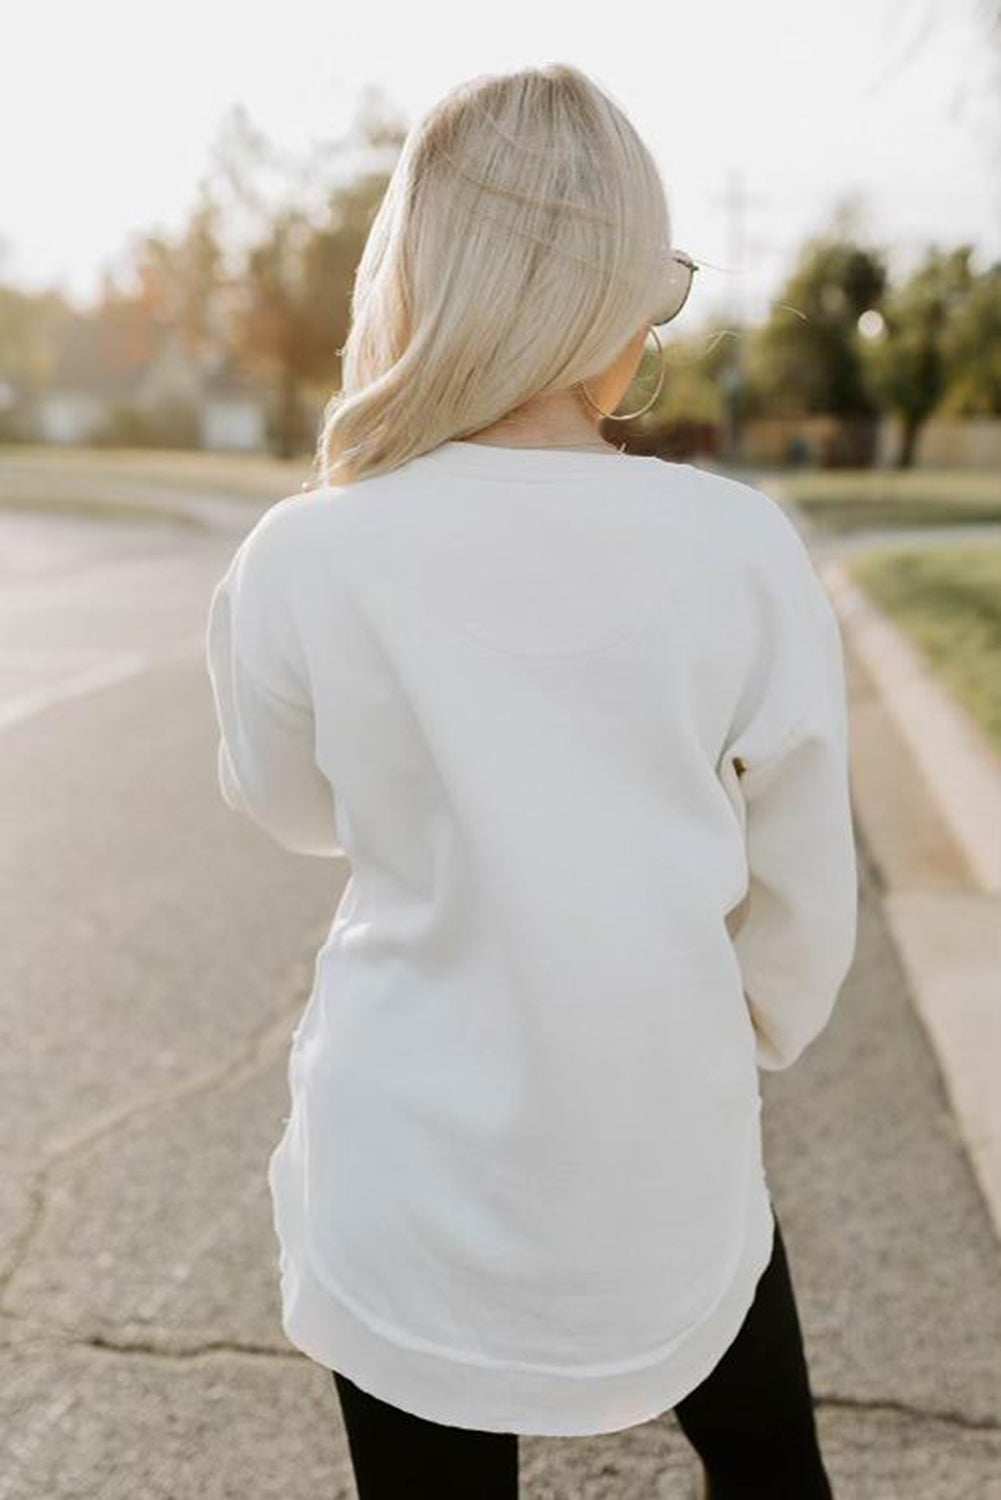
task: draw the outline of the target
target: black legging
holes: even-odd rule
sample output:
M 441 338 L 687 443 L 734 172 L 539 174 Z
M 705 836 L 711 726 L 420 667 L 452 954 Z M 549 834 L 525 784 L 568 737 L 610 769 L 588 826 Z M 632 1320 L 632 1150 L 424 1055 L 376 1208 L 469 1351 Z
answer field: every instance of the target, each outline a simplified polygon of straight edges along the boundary
M 776 1217 L 773 1252 L 739 1332 L 709 1375 L 673 1408 L 682 1430 L 702 1461 L 707 1482 L 706 1500 L 832 1500 L 832 1491 L 820 1453 L 801 1328 L 783 1240 Z M 518 1495 L 518 1435 L 449 1427 L 403 1411 L 363 1391 L 337 1370 L 332 1372 L 346 1431 L 359 1500 L 472 1500 L 515 1500 Z

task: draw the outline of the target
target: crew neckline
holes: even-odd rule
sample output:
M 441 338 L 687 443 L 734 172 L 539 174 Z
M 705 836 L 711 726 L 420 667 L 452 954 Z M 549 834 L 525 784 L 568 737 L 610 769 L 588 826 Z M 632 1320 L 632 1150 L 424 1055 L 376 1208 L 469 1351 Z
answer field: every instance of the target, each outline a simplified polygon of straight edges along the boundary
M 491 476 L 516 476 L 534 480 L 561 480 L 568 470 L 576 474 L 593 473 L 596 477 L 614 469 L 614 460 L 635 465 L 662 462 L 657 456 L 618 452 L 555 447 L 506 446 L 452 439 L 443 442 L 423 455 L 446 460 L 451 467 L 461 472 Z

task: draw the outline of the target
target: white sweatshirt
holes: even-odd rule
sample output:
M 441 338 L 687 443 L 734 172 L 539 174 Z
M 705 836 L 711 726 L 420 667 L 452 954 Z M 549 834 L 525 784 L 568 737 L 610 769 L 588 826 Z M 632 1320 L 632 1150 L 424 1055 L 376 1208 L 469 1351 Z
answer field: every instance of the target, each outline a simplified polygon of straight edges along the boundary
M 351 862 L 289 1058 L 290 1115 L 267 1168 L 280 1256 L 283 1331 L 297 1349 L 397 1407 L 454 1426 L 527 1434 L 580 1435 L 625 1429 L 667 1411 L 706 1377 L 738 1332 L 772 1248 L 773 1219 L 761 1152 L 759 1069 L 787 1068 L 825 1025 L 855 952 L 857 891 L 841 642 L 836 617 L 796 529 L 770 497 L 746 483 L 651 456 L 448 442 L 387 474 L 280 500 L 251 529 L 213 593 L 207 635 L 223 797 L 289 850 Z

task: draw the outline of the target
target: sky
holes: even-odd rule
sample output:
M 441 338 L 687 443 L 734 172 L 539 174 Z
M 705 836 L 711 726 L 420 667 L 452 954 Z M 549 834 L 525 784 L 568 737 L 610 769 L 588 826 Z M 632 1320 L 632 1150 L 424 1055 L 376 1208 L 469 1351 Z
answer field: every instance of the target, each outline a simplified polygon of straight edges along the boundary
M 981 266 L 1001 256 L 1001 78 L 986 46 L 980 0 L 767 0 L 633 1 L 628 6 L 591 8 L 577 0 L 509 0 L 486 11 L 446 0 L 352 5 L 286 0 L 280 6 L 223 0 L 86 0 L 38 0 L 7 19 L 0 126 L 0 279 L 33 289 L 58 285 L 80 305 L 96 293 L 101 266 L 121 263 L 135 231 L 178 233 L 192 205 L 223 117 L 237 101 L 278 145 L 297 151 L 346 131 L 365 89 L 374 87 L 409 127 L 457 82 L 476 75 L 559 60 L 586 70 L 628 114 L 658 159 L 672 216 L 673 240 L 704 266 L 697 283 L 702 301 L 754 316 L 777 291 L 804 238 L 825 228 L 839 202 L 854 203 L 861 232 L 889 249 L 892 267 L 904 272 L 928 245 L 974 244 Z

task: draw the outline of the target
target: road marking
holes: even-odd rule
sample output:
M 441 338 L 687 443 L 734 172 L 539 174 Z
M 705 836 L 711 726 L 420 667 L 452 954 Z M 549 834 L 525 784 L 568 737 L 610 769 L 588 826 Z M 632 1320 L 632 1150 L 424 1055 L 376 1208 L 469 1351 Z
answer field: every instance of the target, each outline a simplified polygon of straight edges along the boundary
M 143 674 L 159 666 L 203 656 L 205 650 L 204 635 L 188 638 L 160 652 L 130 652 L 119 654 L 52 685 L 16 695 L 0 704 L 0 732 L 9 729 L 62 702 L 93 693 Z

